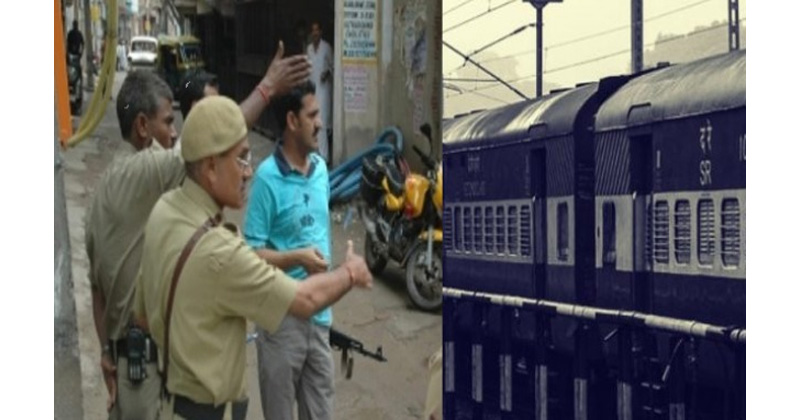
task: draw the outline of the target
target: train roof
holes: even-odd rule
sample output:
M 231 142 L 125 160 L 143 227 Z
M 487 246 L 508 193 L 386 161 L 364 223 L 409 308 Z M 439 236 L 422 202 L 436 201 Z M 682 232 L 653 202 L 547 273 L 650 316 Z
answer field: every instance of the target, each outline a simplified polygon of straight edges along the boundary
M 707 58 L 693 62 L 659 69 L 634 78 L 612 95 L 598 110 L 595 126 L 596 131 L 605 131 L 628 127 L 638 126 L 656 122 L 736 108 L 745 107 L 746 77 L 746 52 L 741 50 Z
M 450 145 L 487 141 L 499 142 L 516 140 L 528 137 L 529 130 L 535 126 L 543 126 L 540 137 L 550 137 L 572 133 L 574 121 L 580 108 L 597 90 L 597 82 L 562 92 L 551 94 L 538 99 L 523 101 L 502 107 L 475 113 L 445 121 L 443 125 L 443 145 Z

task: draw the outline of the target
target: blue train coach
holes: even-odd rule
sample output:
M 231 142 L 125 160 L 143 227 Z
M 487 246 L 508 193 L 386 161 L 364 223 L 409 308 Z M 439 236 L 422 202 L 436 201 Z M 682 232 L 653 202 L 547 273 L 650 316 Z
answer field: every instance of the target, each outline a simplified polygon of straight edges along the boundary
M 696 62 L 651 70 L 637 75 L 612 77 L 540 98 L 445 121 L 443 133 L 444 191 L 444 389 L 446 418 L 626 419 L 641 418 L 736 418 L 744 413 L 745 259 L 745 52 L 736 52 Z M 712 400 L 697 400 L 698 395 L 716 397 Z

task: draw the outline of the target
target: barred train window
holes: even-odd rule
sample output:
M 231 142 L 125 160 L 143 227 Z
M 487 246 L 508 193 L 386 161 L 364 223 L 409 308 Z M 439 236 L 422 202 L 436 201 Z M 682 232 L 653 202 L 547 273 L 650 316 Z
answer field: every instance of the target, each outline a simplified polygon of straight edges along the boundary
M 557 237 L 558 259 L 565 262 L 568 258 L 569 253 L 568 222 L 568 208 L 566 203 L 559 203 L 557 209 Z
M 483 253 L 483 242 L 482 211 L 482 207 L 477 206 L 473 209 L 474 221 L 473 225 L 474 231 L 474 238 L 473 236 L 474 244 L 474 249 L 476 253 Z
M 508 243 L 509 255 L 519 255 L 518 242 L 518 227 L 517 208 L 516 204 L 508 207 Z
M 484 210 L 484 244 L 487 255 L 488 254 L 494 253 L 494 239 L 495 235 L 494 228 L 494 220 L 493 207 L 487 206 Z
M 652 266 L 654 260 L 653 233 L 653 204 L 648 202 L 646 210 L 645 233 L 645 259 L 648 269 Z
M 713 264 L 715 249 L 714 202 L 710 199 L 701 199 L 698 203 L 698 260 L 700 265 L 709 265 Z
M 450 207 L 446 207 L 443 213 L 444 245 L 445 251 L 453 251 L 453 222 L 452 215 L 453 209 Z
M 473 250 L 472 233 L 472 215 L 470 207 L 465 207 L 463 211 L 463 215 L 464 249 L 465 252 L 470 252 Z
M 729 199 L 724 199 L 722 203 L 721 225 L 721 252 L 722 262 L 725 267 L 735 267 L 739 265 L 740 259 L 740 208 L 738 199 L 733 198 Z
M 665 264 L 669 262 L 669 206 L 666 200 L 658 200 L 655 205 L 654 223 L 653 227 L 654 239 L 654 261 L 661 264 Z
M 675 259 L 678 264 L 687 264 L 690 262 L 691 248 L 691 208 L 688 200 L 677 200 L 675 204 L 674 227 L 674 237 Z
M 463 236 L 461 231 L 463 222 L 462 219 L 462 209 L 460 206 L 456 206 L 454 212 L 454 247 L 456 251 L 463 251 Z
M 531 256 L 532 254 L 531 239 L 532 241 L 531 222 L 532 217 L 531 212 L 531 206 L 527 204 L 521 206 L 520 211 L 520 242 L 521 246 L 520 253 L 524 256 Z
M 506 252 L 505 243 L 506 238 L 505 225 L 505 214 L 503 206 L 497 206 L 495 211 L 496 231 L 496 236 L 495 240 L 496 244 L 496 249 L 498 254 L 503 254 Z
M 612 266 L 616 265 L 616 225 L 615 204 L 612 202 L 604 202 L 602 211 L 603 225 L 603 235 L 602 239 L 603 249 L 603 265 L 607 265 Z

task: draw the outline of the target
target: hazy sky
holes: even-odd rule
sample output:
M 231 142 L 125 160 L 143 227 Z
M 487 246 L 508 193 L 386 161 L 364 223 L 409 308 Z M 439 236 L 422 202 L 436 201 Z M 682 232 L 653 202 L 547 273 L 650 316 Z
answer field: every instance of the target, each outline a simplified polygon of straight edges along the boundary
M 544 93 L 552 86 L 573 86 L 577 83 L 596 80 L 607 75 L 628 73 L 630 69 L 630 0 L 563 0 L 563 3 L 549 3 L 544 10 L 543 40 L 544 44 Z M 528 3 L 521 0 L 443 0 L 443 40 L 464 53 L 468 54 L 510 33 L 521 26 L 535 22 L 535 9 Z M 700 26 L 727 22 L 728 0 L 644 0 L 643 4 L 645 50 L 659 35 L 688 33 Z M 520 78 L 536 74 L 536 28 L 527 28 L 522 32 L 503 41 L 472 57 L 479 62 L 505 79 Z M 504 102 L 521 100 L 506 88 L 497 87 L 459 95 L 454 90 L 445 89 L 445 118 L 472 108 L 471 103 L 479 103 L 479 107 L 502 106 Z M 486 78 L 490 77 L 472 65 L 462 66 L 464 59 L 445 47 L 443 51 L 443 74 L 447 85 L 447 78 Z M 526 94 L 535 96 L 535 77 L 528 77 L 513 84 Z M 474 82 L 449 82 L 465 91 L 488 85 Z M 496 10 L 454 29 L 447 30 L 492 8 Z M 739 18 L 746 18 L 746 0 L 740 0 Z M 610 55 L 610 57 L 580 65 L 571 65 Z M 561 45 L 566 42 L 590 36 L 590 38 Z M 489 100 L 487 96 L 503 100 Z

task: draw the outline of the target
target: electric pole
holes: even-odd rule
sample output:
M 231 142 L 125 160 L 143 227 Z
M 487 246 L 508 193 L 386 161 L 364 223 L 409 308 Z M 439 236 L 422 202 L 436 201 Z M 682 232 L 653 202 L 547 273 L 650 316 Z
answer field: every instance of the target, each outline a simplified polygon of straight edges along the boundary
M 729 8 L 729 14 L 728 18 L 729 22 L 729 51 L 740 50 L 739 25 L 739 5 L 738 0 L 729 0 L 728 4 Z
M 543 29 L 544 24 L 543 19 L 543 8 L 549 3 L 560 3 L 564 0 L 524 0 L 530 3 L 536 10 L 536 45 L 537 56 L 536 61 L 536 94 L 537 98 L 542 96 L 543 76 Z
M 632 73 L 637 73 L 643 71 L 643 4 L 642 0 L 631 0 L 631 59 Z

